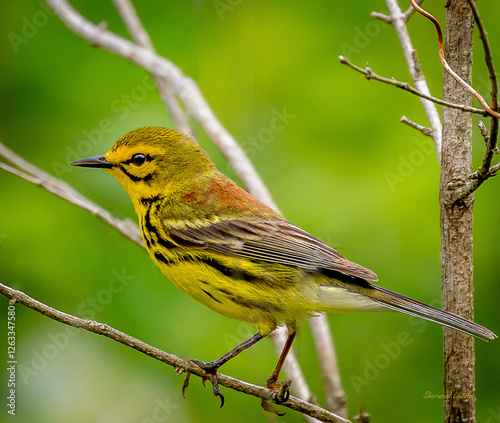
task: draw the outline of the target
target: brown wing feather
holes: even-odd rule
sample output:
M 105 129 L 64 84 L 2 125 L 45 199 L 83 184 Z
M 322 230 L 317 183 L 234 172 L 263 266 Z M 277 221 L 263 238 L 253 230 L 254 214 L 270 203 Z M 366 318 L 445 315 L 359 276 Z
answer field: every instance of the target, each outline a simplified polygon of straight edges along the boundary
M 214 252 L 253 259 L 300 267 L 308 270 L 329 269 L 341 272 L 350 275 L 374 281 L 379 280 L 374 272 L 348 260 L 339 253 L 305 231 L 285 220 L 273 217 L 265 220 L 248 221 L 234 220 L 226 220 L 196 228 L 189 227 L 182 229 L 166 228 L 173 240 L 191 248 L 199 248 Z

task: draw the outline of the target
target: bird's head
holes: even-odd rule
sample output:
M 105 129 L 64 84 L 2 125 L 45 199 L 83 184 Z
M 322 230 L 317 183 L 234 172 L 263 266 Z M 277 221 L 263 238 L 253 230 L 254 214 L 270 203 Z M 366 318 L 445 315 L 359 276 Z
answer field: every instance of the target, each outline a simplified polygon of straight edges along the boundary
M 144 198 L 150 198 L 160 195 L 167 195 L 189 191 L 194 183 L 201 183 L 217 173 L 215 166 L 204 151 L 191 139 L 187 135 L 172 129 L 160 127 L 143 127 L 129 132 L 117 141 L 113 147 L 106 154 L 78 160 L 70 164 L 74 166 L 93 167 L 101 168 L 116 178 L 127 192 L 135 205 Z

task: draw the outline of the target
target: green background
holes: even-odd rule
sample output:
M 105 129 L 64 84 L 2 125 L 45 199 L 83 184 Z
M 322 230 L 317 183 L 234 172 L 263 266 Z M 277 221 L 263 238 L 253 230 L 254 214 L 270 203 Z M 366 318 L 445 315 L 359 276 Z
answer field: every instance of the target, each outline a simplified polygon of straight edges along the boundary
M 218 118 L 247 151 L 285 217 L 377 273 L 382 286 L 428 303 L 440 303 L 438 182 L 439 168 L 428 138 L 398 121 L 403 114 L 425 126 L 426 120 L 419 98 L 365 78 L 337 62 L 341 53 L 363 67 L 368 61 L 375 72 L 402 80 L 410 80 L 394 29 L 369 17 L 371 10 L 385 12 L 385 2 L 197 1 L 188 2 L 136 2 L 138 11 L 158 51 L 196 81 Z M 104 322 L 182 358 L 215 359 L 255 330 L 251 327 L 219 316 L 185 296 L 160 273 L 145 252 L 92 215 L 4 171 L 0 172 L 0 280 L 60 310 Z M 0 17 L 0 141 L 46 171 L 60 177 L 118 217 L 136 219 L 131 203 L 117 182 L 103 172 L 66 167 L 74 159 L 106 152 L 124 132 L 145 125 L 172 125 L 146 72 L 120 58 L 90 45 L 71 32 L 38 1 L 2 2 Z M 223 388 L 227 406 L 219 410 L 219 402 L 193 378 L 186 402 L 181 397 L 182 376 L 177 376 L 173 369 L 107 339 L 80 331 L 73 331 L 22 306 L 17 306 L 17 414 L 13 419 L 6 410 L 7 374 L 2 363 L 0 421 L 100 422 L 303 421 L 293 410 L 278 418 L 262 412 L 258 400 Z M 373 421 L 439 422 L 442 415 L 442 400 L 424 398 L 426 391 L 442 395 L 442 330 L 438 325 L 422 323 L 398 313 L 329 315 L 351 418 L 361 406 L 373 415 Z M 498 289 L 498 204 L 500 181 L 490 180 L 475 195 L 475 320 L 499 334 Z M 494 422 L 500 420 L 500 341 L 477 343 L 477 422 Z M 442 74 L 433 26 L 421 16 L 414 16 L 408 25 L 432 92 L 440 97 Z M 264 341 L 224 367 L 223 372 L 262 385 L 275 364 L 276 356 L 270 341 Z M 324 403 L 321 381 L 308 324 L 304 324 L 295 347 L 308 381 L 320 403 Z M 109 30 L 128 36 L 111 3 L 79 0 L 72 4 L 94 23 L 105 21 Z M 490 0 L 480 5 L 490 35 L 494 57 L 500 57 L 500 32 L 497 3 Z M 486 96 L 490 89 L 478 41 L 475 54 L 474 86 Z M 234 177 L 225 160 L 196 124 L 195 134 L 221 170 Z M 0 300 L 0 357 L 6 358 L 7 300 Z M 282 131 L 265 138 L 276 110 L 293 115 Z M 474 165 L 479 166 L 484 144 L 474 126 Z M 443 2 L 425 2 L 426 7 L 444 23 Z M 128 276 L 121 285 L 114 280 L 116 273 Z M 401 176 L 396 182 L 387 181 L 388 173 Z

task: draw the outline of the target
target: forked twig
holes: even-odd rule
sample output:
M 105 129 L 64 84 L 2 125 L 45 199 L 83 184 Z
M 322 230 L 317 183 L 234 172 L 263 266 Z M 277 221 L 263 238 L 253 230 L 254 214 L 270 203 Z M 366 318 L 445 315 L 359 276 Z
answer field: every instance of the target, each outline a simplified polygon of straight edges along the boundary
M 490 106 L 482 96 L 470 85 L 459 76 L 449 65 L 446 59 L 444 54 L 443 43 L 443 37 L 441 27 L 438 21 L 433 15 L 426 11 L 417 4 L 415 0 L 410 0 L 411 4 L 418 12 L 431 21 L 434 25 L 436 29 L 438 37 L 438 45 L 439 55 L 441 62 L 443 66 L 449 74 L 453 76 L 456 80 L 458 82 L 479 100 L 485 111 L 490 115 L 497 118 L 500 118 L 500 113 L 490 107 Z
M 484 116 L 488 115 L 484 109 L 477 108 L 470 106 L 457 104 L 448 102 L 436 97 L 434 97 L 418 90 L 412 86 L 407 82 L 399 81 L 393 78 L 388 78 L 375 73 L 368 65 L 366 68 L 362 68 L 352 63 L 345 57 L 341 55 L 339 58 L 340 62 L 365 75 L 366 78 L 376 80 L 380 82 L 395 86 L 411 93 L 440 105 L 461 110 L 472 113 L 480 114 Z

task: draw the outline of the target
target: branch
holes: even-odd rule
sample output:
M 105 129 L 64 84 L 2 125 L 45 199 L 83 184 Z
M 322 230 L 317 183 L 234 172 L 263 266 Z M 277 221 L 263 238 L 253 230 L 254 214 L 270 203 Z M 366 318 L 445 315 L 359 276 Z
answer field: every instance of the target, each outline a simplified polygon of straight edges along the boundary
M 255 168 L 239 145 L 219 121 L 208 104 L 194 81 L 183 74 L 181 70 L 172 62 L 111 32 L 106 29 L 87 20 L 80 14 L 65 0 L 44 0 L 54 12 L 70 29 L 93 45 L 101 47 L 138 65 L 155 76 L 165 78 L 172 86 L 176 94 L 184 104 L 186 109 L 203 128 L 229 161 L 251 194 L 272 207 L 276 207 L 269 192 L 258 175 Z
M 113 0 L 114 4 L 133 39 L 138 45 L 148 50 L 152 53 L 156 53 L 149 35 L 142 25 L 135 9 L 129 0 Z M 191 137 L 194 138 L 188 119 L 179 104 L 175 96 L 173 87 L 169 81 L 164 77 L 160 77 L 154 74 L 151 74 L 158 88 L 163 101 L 172 118 L 177 129 L 182 132 L 187 134 Z
M 481 167 L 475 172 L 468 176 L 468 180 L 469 182 L 457 190 L 456 195 L 456 201 L 460 201 L 464 199 L 476 190 L 488 179 L 496 175 L 500 169 L 500 163 L 490 167 L 491 159 L 489 159 L 488 167 L 484 170 L 487 152 L 491 150 L 491 156 L 499 153 L 498 145 L 491 149 L 492 144 L 491 139 L 491 134 L 487 129 L 483 122 L 479 121 L 478 125 L 486 145 L 486 150 Z M 498 131 L 498 119 L 496 127 Z M 495 117 L 491 119 L 495 121 Z
M 498 89 L 497 74 L 495 70 L 491 49 L 486 29 L 480 15 L 475 1 L 468 0 L 469 5 L 472 9 L 475 21 L 479 29 L 480 38 L 482 42 L 485 55 L 485 60 L 488 70 L 491 83 L 491 97 L 492 109 L 498 111 Z M 486 148 L 482 163 L 478 171 L 478 177 L 477 181 L 480 182 L 476 189 L 487 179 L 493 156 L 493 155 L 498 153 L 497 141 L 499 130 L 499 122 L 497 117 L 492 117 L 491 125 L 491 129 L 487 137 L 485 134 L 487 131 L 485 127 L 481 126 L 482 122 L 480 122 L 480 126 L 481 132 L 486 143 Z
M 106 324 L 90 320 L 85 320 L 58 310 L 36 300 L 22 292 L 0 283 L 0 293 L 9 299 L 28 307 L 49 318 L 70 326 L 77 327 L 96 334 L 104 336 L 136 350 L 146 355 L 173 367 L 179 375 L 185 372 L 204 378 L 206 372 L 190 361 L 185 361 L 174 355 L 163 351 Z M 245 382 L 220 373 L 218 373 L 218 380 L 219 384 L 228 388 L 295 410 L 324 422 L 345 423 L 350 422 L 320 407 L 295 397 L 291 396 L 284 402 L 280 402 L 277 396 L 278 391 L 271 391 L 266 388 Z
M 110 213 L 82 195 L 67 183 L 50 175 L 28 162 L 8 148 L 0 142 L 0 157 L 4 158 L 19 168 L 19 169 L 14 168 L 4 163 L 0 162 L 0 168 L 18 176 L 38 186 L 43 188 L 61 198 L 89 212 L 117 230 L 123 235 L 131 240 L 143 248 L 145 248 L 140 231 L 137 225 L 129 219 L 121 219 L 117 218 Z
M 391 17 L 391 23 L 395 30 L 399 39 L 410 74 L 417 90 L 423 93 L 427 96 L 431 96 L 424 74 L 423 75 L 416 51 L 413 46 L 406 25 L 408 20 L 406 14 L 402 12 L 397 0 L 385 0 Z M 434 141 L 439 162 L 441 159 L 442 127 L 440 117 L 436 108 L 431 99 L 420 95 L 422 104 L 428 120 L 432 133 L 431 137 Z
M 330 328 L 327 321 L 325 324 L 321 324 L 311 325 L 312 334 L 315 344 L 324 384 L 327 409 L 343 417 L 347 417 L 346 395 L 343 389 L 336 355 Z M 310 321 L 319 320 L 327 320 L 325 313 L 321 313 L 311 318 Z
M 460 77 L 451 67 L 448 63 L 445 57 L 443 47 L 443 40 L 441 28 L 439 23 L 435 17 L 428 12 L 423 9 L 415 3 L 415 0 L 410 0 L 413 7 L 421 14 L 425 17 L 429 19 L 434 25 L 436 29 L 438 37 L 438 44 L 439 56 L 443 66 L 448 73 L 461 85 L 471 94 L 475 96 L 479 101 L 484 108 L 488 115 L 498 118 L 500 118 L 500 113 L 493 109 L 489 105 L 483 97 L 469 84 Z
M 462 110 L 467 112 L 480 114 L 486 117 L 487 113 L 485 110 L 465 105 L 454 104 L 432 96 L 418 90 L 406 82 L 399 81 L 393 78 L 387 78 L 377 74 L 367 65 L 365 69 L 358 66 L 349 61 L 348 59 L 341 55 L 339 59 L 340 62 L 365 75 L 366 79 L 370 80 L 373 79 L 383 83 L 395 86 L 411 93 L 440 105 L 456 109 Z
M 425 135 L 427 136 L 431 136 L 432 132 L 431 128 L 428 128 L 414 122 L 409 119 L 404 115 L 403 115 L 399 121 L 421 132 Z
M 388 24 L 392 24 L 394 20 L 393 16 L 386 15 L 378 12 L 371 12 L 370 16 L 374 18 L 384 22 Z M 411 6 L 403 13 L 406 24 L 415 12 L 415 9 Z M 423 0 L 417 0 L 418 5 L 419 4 L 423 3 Z
M 484 137 L 484 131 L 481 130 L 486 143 L 486 147 L 482 163 L 477 172 L 477 177 L 456 192 L 456 196 L 455 201 L 461 201 L 480 187 L 485 180 L 489 178 L 489 171 L 493 156 L 496 150 L 499 125 L 500 112 L 497 111 L 498 105 L 498 89 L 496 75 L 492 59 L 492 55 L 486 30 L 474 1 L 467 0 L 470 6 L 480 30 L 480 35 L 485 53 L 485 57 L 492 86 L 492 106 L 490 106 L 482 96 L 468 83 L 457 74 L 448 63 L 445 57 L 443 46 L 443 40 L 441 26 L 435 17 L 415 3 L 415 0 L 410 0 L 413 7 L 421 14 L 433 23 L 437 31 L 439 56 L 445 70 L 461 85 L 471 94 L 475 96 L 484 108 L 488 115 L 492 117 L 492 128 L 487 137 Z
M 497 74 L 495 70 L 494 65 L 491 49 L 486 29 L 480 15 L 475 1 L 467 0 L 473 12 L 475 21 L 478 27 L 481 41 L 482 41 L 484 52 L 485 50 L 485 60 L 489 73 L 489 77 L 491 81 L 492 87 L 491 94 L 492 108 L 496 110 L 498 109 L 498 89 Z

